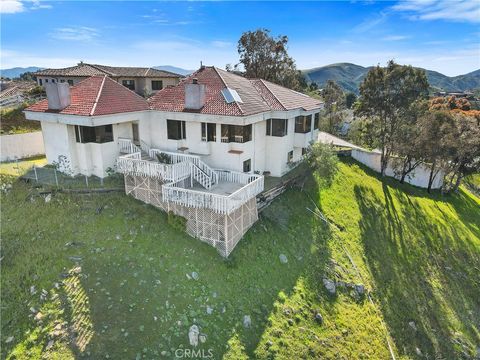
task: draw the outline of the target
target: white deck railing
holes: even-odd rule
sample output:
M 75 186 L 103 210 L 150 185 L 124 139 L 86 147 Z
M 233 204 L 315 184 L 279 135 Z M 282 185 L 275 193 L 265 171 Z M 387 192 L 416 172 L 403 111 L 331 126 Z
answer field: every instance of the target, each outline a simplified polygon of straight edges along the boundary
M 131 139 L 125 138 L 118 138 L 119 152 L 123 154 L 130 154 L 141 151 L 132 141 Z
M 164 153 L 170 156 L 171 164 L 165 164 L 149 160 L 142 160 L 141 150 L 133 144 L 134 148 L 123 142 L 124 149 L 132 152 L 119 157 L 117 161 L 117 170 L 122 173 L 139 176 L 145 176 L 162 179 L 165 183 L 162 187 L 163 200 L 167 202 L 173 202 L 187 207 L 206 208 L 222 214 L 229 214 L 263 191 L 264 185 L 264 180 L 263 176 L 223 170 L 214 170 L 204 163 L 198 156 L 165 152 L 155 149 L 150 149 L 150 157 L 156 158 L 156 154 Z M 216 184 L 220 181 L 240 184 L 244 186 L 228 196 L 214 193 L 210 191 L 200 191 L 179 186 L 179 182 L 191 176 L 209 190 L 212 185 L 212 178 Z M 208 170 L 203 171 L 202 167 Z
M 264 185 L 264 176 L 239 173 L 235 172 L 230 172 L 231 178 L 242 178 L 242 175 L 248 175 L 251 181 L 247 183 L 242 187 L 230 195 L 224 195 L 216 194 L 211 192 L 194 190 L 180 187 L 177 187 L 177 183 L 166 184 L 162 186 L 163 201 L 171 201 L 187 207 L 203 208 L 207 208 L 223 214 L 229 214 L 244 204 L 244 203 L 253 198 L 263 191 Z

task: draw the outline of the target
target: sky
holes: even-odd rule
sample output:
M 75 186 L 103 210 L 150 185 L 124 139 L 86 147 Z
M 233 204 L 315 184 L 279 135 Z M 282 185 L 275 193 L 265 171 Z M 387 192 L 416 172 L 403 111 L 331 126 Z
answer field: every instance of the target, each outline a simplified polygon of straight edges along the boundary
M 480 0 L 346 1 L 273 2 L 193 1 L 160 2 L 154 1 L 76 1 L 0 0 L 1 25 L 0 68 L 36 66 L 51 68 L 73 66 L 80 61 L 117 66 L 146 66 L 171 65 L 192 70 L 203 64 L 224 68 L 227 63 L 234 64 L 238 62 L 237 42 L 243 32 L 260 28 L 270 29 L 272 35 L 288 35 L 288 53 L 294 58 L 299 69 L 307 69 L 340 62 L 349 62 L 365 66 L 384 64 L 389 60 L 438 71 L 450 76 L 464 74 L 480 68 Z

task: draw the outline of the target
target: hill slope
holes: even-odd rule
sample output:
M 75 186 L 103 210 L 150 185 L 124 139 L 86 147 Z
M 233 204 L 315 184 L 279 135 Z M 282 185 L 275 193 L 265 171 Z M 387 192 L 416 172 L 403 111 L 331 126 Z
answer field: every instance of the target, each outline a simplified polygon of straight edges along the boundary
M 304 187 L 287 191 L 262 212 L 259 222 L 249 231 L 228 260 L 221 259 L 211 247 L 191 238 L 170 226 L 166 214 L 121 193 L 82 195 L 56 193 L 48 203 L 27 184 L 18 183 L 6 194 L 2 193 L 1 232 L 3 243 L 2 278 L 1 357 L 70 359 L 88 356 L 92 358 L 172 358 L 174 349 L 187 345 L 189 326 L 198 324 L 207 341 L 196 349 L 212 349 L 215 360 L 228 354 L 230 359 L 239 359 L 243 344 L 249 357 L 260 359 L 389 359 L 382 320 L 386 324 L 394 352 L 402 359 L 449 359 L 472 358 L 479 342 L 480 306 L 480 201 L 463 191 L 453 196 L 428 195 L 425 191 L 382 178 L 351 160 L 344 160 L 331 188 L 319 192 L 315 178 L 306 175 Z M 322 282 L 323 277 L 357 284 L 362 282 L 371 293 L 375 306 L 346 286 L 339 286 L 335 295 L 328 294 Z M 46 347 L 56 326 L 65 321 L 64 336 L 57 338 L 51 348 Z M 308 210 L 320 208 L 337 228 L 328 227 Z M 43 318 L 40 323 L 30 315 L 31 307 L 42 310 Z M 45 302 L 40 299 L 41 288 L 50 293 Z M 70 345 L 69 339 L 78 340 L 81 348 Z M 189 277 L 193 270 L 199 274 L 198 281 Z M 245 315 L 251 318 L 251 326 L 244 326 Z M 289 260 L 284 264 L 278 259 L 281 253 Z M 360 276 L 350 262 L 349 255 L 357 265 Z M 66 286 L 55 287 L 61 280 Z
M 181 68 L 169 65 L 164 65 L 160 66 L 156 66 L 154 67 L 155 69 L 167 71 L 182 75 L 186 76 L 194 72 L 193 70 L 188 70 Z
M 18 67 L 0 70 L 0 73 L 2 77 L 13 79 L 13 78 L 17 78 L 22 74 L 26 72 L 35 72 L 42 69 L 42 68 L 34 66 L 30 67 Z
M 315 82 L 321 87 L 325 86 L 326 81 L 330 79 L 335 81 L 340 84 L 345 91 L 350 91 L 358 93 L 358 88 L 366 74 L 371 68 L 349 63 L 339 63 L 306 70 L 303 71 L 308 83 Z M 425 69 L 429 83 L 434 88 L 446 91 L 463 91 L 476 89 L 480 88 L 480 69 L 467 74 L 454 77 L 449 77 L 438 72 Z

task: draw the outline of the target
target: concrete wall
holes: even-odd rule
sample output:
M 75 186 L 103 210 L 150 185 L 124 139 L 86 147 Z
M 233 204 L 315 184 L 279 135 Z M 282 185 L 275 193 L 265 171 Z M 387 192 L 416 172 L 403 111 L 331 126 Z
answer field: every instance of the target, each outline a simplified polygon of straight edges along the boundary
M 377 152 L 373 152 L 357 149 L 352 149 L 352 157 L 373 170 L 380 173 L 381 169 L 381 154 Z M 427 165 L 421 164 L 409 174 L 408 174 L 404 181 L 418 187 L 427 188 L 429 179 L 430 171 Z M 436 177 L 431 188 L 435 189 L 442 188 L 444 175 L 441 171 Z M 401 178 L 394 173 L 393 159 L 391 159 L 385 173 L 388 177 Z
M 3 135 L 0 138 L 0 161 L 8 161 L 30 157 L 45 154 L 45 150 L 42 132 L 38 131 L 38 132 L 27 133 L 23 134 Z

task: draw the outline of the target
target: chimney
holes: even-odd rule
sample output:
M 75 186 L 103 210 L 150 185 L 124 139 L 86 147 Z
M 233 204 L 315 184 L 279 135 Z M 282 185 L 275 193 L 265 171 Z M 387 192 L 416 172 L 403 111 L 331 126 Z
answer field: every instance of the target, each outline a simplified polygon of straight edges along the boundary
M 206 88 L 205 84 L 199 84 L 197 78 L 193 78 L 191 83 L 185 84 L 185 108 L 193 110 L 200 110 L 204 106 L 205 100 L 205 88 Z
M 53 83 L 49 82 L 44 84 L 47 96 L 48 102 L 48 109 L 55 110 L 62 110 L 69 105 L 70 105 L 71 101 L 69 83 L 59 83 L 57 82 Z

